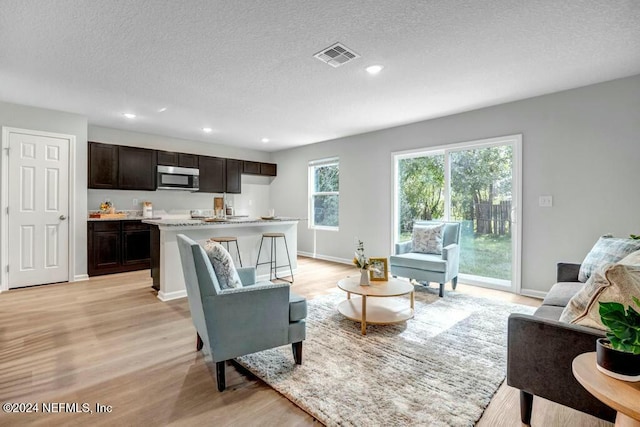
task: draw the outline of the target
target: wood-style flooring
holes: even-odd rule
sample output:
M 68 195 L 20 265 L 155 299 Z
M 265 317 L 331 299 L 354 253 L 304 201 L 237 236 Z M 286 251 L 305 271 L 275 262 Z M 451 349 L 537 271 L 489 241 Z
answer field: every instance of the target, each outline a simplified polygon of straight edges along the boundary
M 259 380 L 249 374 L 239 372 L 231 363 L 226 367 L 227 390 L 221 393 L 216 389 L 215 368 L 204 362 L 202 354 L 195 351 L 195 331 L 191 323 L 187 299 L 182 299 L 164 303 L 158 300 L 151 286 L 149 270 L 98 277 L 82 282 L 41 286 L 8 291 L 0 294 L 0 402 L 39 404 L 39 413 L 0 413 L 0 425 L 39 425 L 46 426 L 69 425 L 128 425 L 294 426 L 321 425 L 317 421 Z M 330 291 L 339 279 L 355 272 L 351 266 L 300 257 L 293 288 L 296 293 L 312 298 Z M 533 426 L 612 426 L 606 422 L 536 397 L 534 401 Z M 479 422 L 479 426 L 520 426 L 518 392 L 504 384 L 498 391 Z M 459 284 L 457 292 L 480 295 L 536 306 L 539 300 Z M 72 413 L 74 403 L 78 404 L 79 411 L 86 402 L 93 413 Z M 110 407 L 110 412 L 96 413 L 96 403 Z M 42 403 L 48 404 L 49 413 L 43 413 Z

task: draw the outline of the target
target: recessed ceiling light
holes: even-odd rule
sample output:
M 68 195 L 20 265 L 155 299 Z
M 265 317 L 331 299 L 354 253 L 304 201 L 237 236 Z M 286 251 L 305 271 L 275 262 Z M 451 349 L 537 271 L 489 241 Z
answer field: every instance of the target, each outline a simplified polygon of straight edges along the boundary
M 366 70 L 368 73 L 374 75 L 379 73 L 384 67 L 381 65 L 374 65 L 367 67 Z
M 267 143 L 271 140 L 268 138 L 262 138 L 261 141 L 263 143 Z
M 163 112 L 167 110 L 167 107 L 162 107 L 164 108 L 160 108 L 158 111 L 159 113 Z
M 129 119 L 133 119 L 136 118 L 136 115 L 132 113 L 123 113 L 123 116 Z
M 202 131 L 206 132 L 204 133 L 208 133 L 212 132 L 212 128 L 206 127 L 205 127 L 201 129 L 203 130 Z

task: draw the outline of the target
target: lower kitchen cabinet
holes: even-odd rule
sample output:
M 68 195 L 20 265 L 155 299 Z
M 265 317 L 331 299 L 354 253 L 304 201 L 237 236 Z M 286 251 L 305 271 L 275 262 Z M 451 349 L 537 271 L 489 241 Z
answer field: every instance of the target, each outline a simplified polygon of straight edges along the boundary
M 133 220 L 119 221 L 88 221 L 88 275 L 92 276 L 138 270 L 150 269 L 150 226 L 139 221 Z

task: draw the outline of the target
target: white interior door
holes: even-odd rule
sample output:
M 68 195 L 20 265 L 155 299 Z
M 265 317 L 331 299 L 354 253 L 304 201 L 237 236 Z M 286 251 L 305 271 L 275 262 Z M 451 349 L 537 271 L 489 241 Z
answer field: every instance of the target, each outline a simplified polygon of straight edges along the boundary
M 69 214 L 69 155 L 70 143 L 68 139 L 12 131 L 9 135 L 8 176 L 8 288 L 67 281 L 69 280 L 69 222 L 67 218 Z

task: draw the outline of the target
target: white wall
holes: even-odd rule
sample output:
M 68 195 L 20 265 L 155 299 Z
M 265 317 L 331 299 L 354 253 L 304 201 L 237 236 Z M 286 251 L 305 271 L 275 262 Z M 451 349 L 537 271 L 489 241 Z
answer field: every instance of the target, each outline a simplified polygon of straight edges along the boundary
M 75 135 L 76 141 L 75 164 L 71 166 L 76 169 L 76 183 L 75 200 L 76 204 L 72 209 L 69 216 L 75 215 L 75 268 L 74 277 L 80 278 L 87 274 L 87 256 L 86 251 L 87 247 L 86 218 L 87 188 L 87 118 L 80 115 L 57 111 L 26 106 L 0 102 L 0 126 L 12 127 L 32 130 L 52 132 L 64 134 Z M 0 254 L 2 258 L 2 265 L 5 265 L 5 254 Z M 7 236 L 0 236 L 4 240 Z
M 278 164 L 278 176 L 271 185 L 271 204 L 283 215 L 307 217 L 307 165 L 309 160 L 336 156 L 340 157 L 340 232 L 308 230 L 306 223 L 301 223 L 298 232 L 298 250 L 332 258 L 351 259 L 354 248 L 354 235 L 364 240 L 368 256 L 388 256 L 391 246 L 391 152 L 514 134 L 523 134 L 523 224 L 522 291 L 546 292 L 555 281 L 556 262 L 581 262 L 599 235 L 609 232 L 617 236 L 640 233 L 640 75 L 627 78 L 446 117 L 273 153 L 272 160 Z M 539 195 L 553 195 L 553 208 L 538 207 Z
M 148 148 L 155 149 L 246 160 L 270 162 L 270 153 L 230 146 L 193 141 L 95 126 L 89 126 L 88 139 L 91 141 Z M 223 194 L 197 193 L 178 191 L 147 191 L 103 190 L 89 189 L 86 207 L 90 211 L 98 209 L 101 202 L 108 198 L 114 205 L 116 209 L 131 210 L 140 210 L 142 201 L 152 201 L 154 210 L 161 209 L 165 211 L 199 209 L 213 209 L 213 198 Z M 227 199 L 233 203 L 236 214 L 244 214 L 253 216 L 266 215 L 268 208 L 270 183 L 272 178 L 266 177 L 242 175 L 242 194 L 227 195 Z M 133 204 L 134 199 L 138 199 L 138 205 Z

